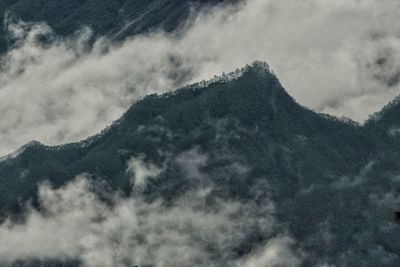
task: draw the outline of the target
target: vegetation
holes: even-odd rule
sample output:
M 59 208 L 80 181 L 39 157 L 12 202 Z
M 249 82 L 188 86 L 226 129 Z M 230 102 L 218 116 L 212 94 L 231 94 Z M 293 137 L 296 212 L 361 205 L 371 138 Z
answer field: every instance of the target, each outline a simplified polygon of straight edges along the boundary
M 49 148 L 37 142 L 27 146 L 20 155 L 0 162 L 0 207 L 4 216 L 12 212 L 17 215 L 24 207 L 20 205 L 29 199 L 35 200 L 38 183 L 48 180 L 57 188 L 81 173 L 93 174 L 94 179 L 105 179 L 111 187 L 132 195 L 130 178 L 126 171 L 128 161 L 133 157 L 140 157 L 164 169 L 158 178 L 152 180 L 144 193 L 149 201 L 158 198 L 171 201 L 199 181 L 188 179 L 177 166 L 175 159 L 184 153 L 194 149 L 207 156 L 207 164 L 200 169 L 214 185 L 213 195 L 226 199 L 238 199 L 262 204 L 267 195 L 276 203 L 277 216 L 282 223 L 288 226 L 289 231 L 310 255 L 305 264 L 310 266 L 323 257 L 327 263 L 339 266 L 395 266 L 399 264 L 399 231 L 394 228 L 383 228 L 379 226 L 393 223 L 394 207 L 382 205 L 371 200 L 371 196 L 383 196 L 389 192 L 398 195 L 399 179 L 394 179 L 400 170 L 400 143 L 397 136 L 389 133 L 387 128 L 398 123 L 397 103 L 385 109 L 380 118 L 369 122 L 364 126 L 319 114 L 298 105 L 284 90 L 275 76 L 260 62 L 242 69 L 238 78 L 219 79 L 213 82 L 188 86 L 173 93 L 148 96 L 131 107 L 122 118 L 101 134 L 81 143 Z M 237 253 L 246 253 L 250 247 L 265 237 L 256 235 L 247 244 L 237 248 Z M 329 240 L 322 239 L 320 231 L 326 226 L 332 235 Z M 243 166 L 249 171 L 236 172 L 231 169 Z M 345 252 L 349 257 L 341 256 Z

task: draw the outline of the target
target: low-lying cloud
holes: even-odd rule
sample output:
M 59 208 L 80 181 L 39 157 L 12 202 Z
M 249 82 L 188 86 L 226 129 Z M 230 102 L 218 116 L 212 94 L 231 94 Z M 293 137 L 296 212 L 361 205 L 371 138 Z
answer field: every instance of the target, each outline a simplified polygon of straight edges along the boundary
M 40 210 L 29 209 L 24 221 L 20 223 L 8 221 L 0 226 L 0 265 L 9 265 L 18 260 L 57 260 L 62 261 L 77 260 L 84 266 L 195 266 L 300 266 L 302 255 L 296 250 L 294 241 L 283 233 L 278 233 L 274 215 L 274 207 L 271 202 L 261 207 L 251 203 L 245 203 L 215 199 L 213 204 L 206 203 L 207 194 L 196 190 L 190 191 L 180 197 L 172 204 L 166 204 L 161 199 L 146 203 L 140 196 L 124 198 L 115 194 L 108 198 L 107 202 L 101 200 L 95 192 L 95 186 L 86 176 L 82 175 L 62 188 L 54 189 L 46 183 L 39 187 Z M 250 238 L 256 233 L 270 237 L 266 243 L 253 244 Z M 253 251 L 241 257 L 234 250 L 249 245 L 254 247 Z
M 1 58 L 0 89 L 0 154 L 5 154 L 34 139 L 50 144 L 56 144 L 80 140 L 96 133 L 116 119 L 133 103 L 148 93 L 167 91 L 191 82 L 209 78 L 224 71 L 229 71 L 258 59 L 267 61 L 290 94 L 302 104 L 317 110 L 339 116 L 346 116 L 361 122 L 384 105 L 399 93 L 400 67 L 398 63 L 400 54 L 398 2 L 394 0 L 383 1 L 373 0 L 336 0 L 332 1 L 312 0 L 295 1 L 249 0 L 234 6 L 218 7 L 199 15 L 177 34 L 153 33 L 132 38 L 120 44 L 112 44 L 105 38 L 97 40 L 93 49 L 87 48 L 90 30 L 84 29 L 74 37 L 62 40 L 55 37 L 46 25 L 24 23 L 10 24 L 9 29 L 13 38 L 18 40 L 17 45 Z M 45 45 L 39 41 L 43 35 L 47 36 Z
M 133 186 L 139 190 L 141 190 L 145 189 L 147 185 L 148 179 L 153 178 L 159 175 L 162 170 L 160 169 L 156 166 L 150 163 L 145 163 L 142 158 L 138 157 L 140 158 L 131 158 L 128 164 L 128 173 L 130 173 L 132 177 L 131 182 Z

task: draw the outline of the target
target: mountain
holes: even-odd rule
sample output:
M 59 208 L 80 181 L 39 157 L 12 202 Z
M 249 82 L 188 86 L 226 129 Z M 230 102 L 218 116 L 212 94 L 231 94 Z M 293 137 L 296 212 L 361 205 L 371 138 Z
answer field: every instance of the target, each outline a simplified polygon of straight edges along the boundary
M 150 95 L 135 104 L 118 120 L 100 134 L 79 143 L 51 147 L 35 142 L 29 143 L 18 151 L 2 159 L 0 163 L 0 208 L 3 219 L 12 215 L 15 221 L 23 220 L 27 201 L 32 200 L 33 207 L 40 209 L 42 205 L 37 193 L 42 182 L 49 181 L 54 189 L 61 188 L 81 174 L 89 174 L 93 181 L 103 181 L 110 192 L 118 191 L 126 198 L 141 196 L 147 204 L 162 200 L 167 206 L 177 202 L 183 196 L 197 188 L 209 189 L 206 201 L 215 203 L 216 199 L 230 203 L 238 201 L 252 206 L 252 222 L 267 218 L 263 211 L 270 203 L 274 203 L 274 216 L 278 228 L 272 234 L 261 227 L 233 242 L 219 254 L 210 253 L 213 264 L 227 262 L 225 252 L 235 259 L 247 256 L 278 233 L 286 233 L 292 237 L 301 257 L 300 266 L 389 266 L 400 265 L 400 229 L 394 215 L 400 204 L 399 171 L 400 144 L 396 130 L 398 103 L 394 102 L 363 126 L 312 111 L 300 105 L 288 95 L 266 63 L 256 62 L 239 70 L 162 95 Z M 129 170 L 138 168 L 131 160 L 159 170 L 148 179 L 145 187 L 133 181 Z
M 72 34 L 85 26 L 89 27 L 94 30 L 95 37 L 102 36 L 107 36 L 112 39 L 117 40 L 121 40 L 127 37 L 153 30 L 161 30 L 171 31 L 184 24 L 190 15 L 197 9 L 202 7 L 211 6 L 225 2 L 235 2 L 230 0 L 155 0 L 143 1 L 111 0 L 107 1 L 95 0 L 68 0 L 55 1 L 5 0 L 0 2 L 0 15 L 2 19 L 0 21 L 0 52 L 4 52 L 13 43 L 7 36 L 5 30 L 5 23 L 12 21 L 22 20 L 26 22 L 45 22 L 54 29 L 55 33 L 60 36 L 67 36 Z

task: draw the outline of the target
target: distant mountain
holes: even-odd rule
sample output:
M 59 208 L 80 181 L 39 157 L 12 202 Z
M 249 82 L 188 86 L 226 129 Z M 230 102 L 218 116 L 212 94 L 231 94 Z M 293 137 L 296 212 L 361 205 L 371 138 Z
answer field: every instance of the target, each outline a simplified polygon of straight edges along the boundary
M 12 43 L 6 35 L 4 22 L 8 22 L 5 18 L 12 21 L 16 21 L 20 19 L 26 22 L 45 22 L 54 29 L 55 33 L 61 36 L 67 36 L 87 25 L 93 29 L 95 36 L 107 36 L 115 40 L 121 40 L 127 37 L 153 30 L 160 29 L 170 31 L 185 23 L 190 14 L 200 7 L 211 6 L 224 2 L 229 3 L 237 0 L 151 0 L 145 1 L 135 0 L 131 1 L 125 0 L 110 0 L 106 1 L 96 0 L 66 0 L 56 1 L 40 0 L 36 1 L 24 0 L 5 0 L 0 2 L 0 52 L 4 52 Z
M 134 196 L 136 192 L 126 167 L 132 158 L 140 158 L 146 163 L 155 165 L 162 171 L 149 181 L 141 193 L 149 203 L 158 198 L 170 203 L 201 184 L 212 184 L 211 196 L 228 201 L 239 201 L 243 203 L 252 203 L 262 210 L 268 198 L 275 203 L 277 223 L 293 237 L 297 245 L 305 254 L 302 266 L 320 266 L 324 263 L 336 266 L 400 266 L 400 229 L 394 217 L 395 211 L 400 208 L 400 165 L 400 144 L 397 129 L 398 102 L 386 108 L 363 126 L 350 121 L 343 121 L 327 115 L 319 114 L 299 105 L 285 91 L 266 63 L 256 62 L 248 66 L 210 81 L 205 81 L 162 95 L 150 95 L 132 106 L 118 121 L 98 135 L 79 143 L 49 147 L 34 141 L 0 162 L 0 207 L 4 218 L 11 214 L 18 216 L 24 208 L 24 202 L 33 198 L 33 205 L 38 207 L 37 197 L 38 183 L 48 180 L 56 189 L 83 173 L 91 174 L 94 180 L 104 180 L 112 189 L 121 191 L 127 196 Z M 260 229 L 242 243 L 238 242 L 230 251 L 239 257 L 248 253 L 259 244 L 267 241 L 267 235 Z M 201 154 L 207 158 L 200 166 L 201 175 L 195 179 L 188 178 L 178 164 L 182 158 L 186 160 L 201 159 Z

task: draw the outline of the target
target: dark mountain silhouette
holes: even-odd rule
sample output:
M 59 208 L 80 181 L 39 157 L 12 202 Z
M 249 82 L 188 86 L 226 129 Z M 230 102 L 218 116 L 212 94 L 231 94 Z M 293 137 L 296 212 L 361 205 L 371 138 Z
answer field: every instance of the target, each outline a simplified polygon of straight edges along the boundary
M 275 202 L 277 220 L 294 238 L 307 255 L 304 261 L 304 267 L 323 262 L 340 266 L 398 266 L 400 262 L 400 230 L 393 216 L 398 209 L 393 202 L 387 201 L 390 197 L 396 199 L 400 196 L 400 181 L 397 177 L 400 170 L 400 144 L 396 130 L 399 107 L 397 100 L 370 119 L 364 126 L 312 111 L 300 105 L 288 95 L 266 63 L 256 62 L 244 68 L 209 81 L 196 84 L 162 95 L 150 95 L 132 106 L 121 118 L 100 134 L 79 143 L 50 147 L 33 141 L 15 153 L 3 158 L 0 164 L 0 207 L 4 218 L 13 213 L 17 220 L 27 200 L 33 199 L 34 207 L 39 182 L 48 180 L 56 189 L 80 174 L 89 173 L 96 179 L 104 180 L 114 190 L 119 190 L 128 195 L 136 194 L 126 170 L 129 159 L 138 157 L 163 169 L 159 176 L 151 180 L 143 193 L 148 202 L 160 198 L 170 202 L 199 183 L 213 183 L 212 195 L 228 200 L 238 200 L 262 206 L 267 196 Z M 170 159 L 179 157 L 184 151 L 194 151 L 208 156 L 208 161 L 200 170 L 206 175 L 200 180 L 188 179 Z M 266 239 L 262 232 L 256 232 L 247 242 L 234 249 L 238 255 L 246 254 L 257 244 Z M 231 171 L 244 166 L 245 171 Z
M 222 3 L 234 2 L 237 0 L 152 0 L 144 1 L 136 0 L 132 1 L 124 0 L 110 0 L 106 1 L 98 0 L 76 0 L 48 1 L 40 0 L 36 1 L 24 0 L 3 0 L 0 4 L 0 53 L 5 51 L 14 43 L 8 37 L 5 30 L 7 23 L 22 20 L 28 22 L 45 22 L 54 29 L 55 33 L 60 36 L 68 36 L 79 30 L 84 26 L 90 27 L 94 32 L 94 37 L 103 36 L 107 36 L 114 40 L 122 40 L 127 37 L 154 30 L 160 30 L 171 31 L 184 24 L 190 15 L 197 9 Z

